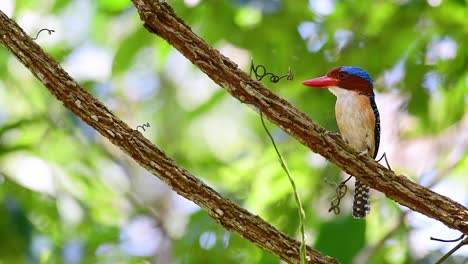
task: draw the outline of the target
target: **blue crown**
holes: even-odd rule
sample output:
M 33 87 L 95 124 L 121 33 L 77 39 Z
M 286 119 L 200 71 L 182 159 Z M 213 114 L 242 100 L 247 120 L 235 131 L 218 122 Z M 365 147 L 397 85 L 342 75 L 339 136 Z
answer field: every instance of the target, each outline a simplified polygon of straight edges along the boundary
M 340 71 L 343 72 L 362 78 L 370 82 L 371 85 L 373 85 L 373 81 L 369 74 L 364 70 L 361 68 L 353 66 L 344 66 L 342 67 L 341 67 Z

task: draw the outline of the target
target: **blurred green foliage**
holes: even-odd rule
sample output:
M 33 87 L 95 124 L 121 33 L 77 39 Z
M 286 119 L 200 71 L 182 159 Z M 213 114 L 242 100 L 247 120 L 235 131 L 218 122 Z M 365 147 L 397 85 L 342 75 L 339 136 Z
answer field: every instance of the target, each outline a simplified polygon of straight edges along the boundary
M 278 259 L 224 229 L 192 204 L 177 196 L 68 111 L 14 58 L 3 47 L 0 51 L 0 160 L 0 263 L 281 263 Z M 32 37 L 42 28 L 55 29 L 54 35 L 41 34 L 37 42 L 56 59 L 87 89 L 106 104 L 117 115 L 134 127 L 149 122 L 151 126 L 140 131 L 179 163 L 223 194 L 293 237 L 299 238 L 297 213 L 290 185 L 256 113 L 236 101 L 190 64 L 167 43 L 146 31 L 130 1 L 9 0 L 0 6 L 12 10 L 8 15 L 17 21 Z M 231 58 L 248 72 L 250 59 L 279 75 L 284 75 L 290 66 L 296 79 L 275 84 L 263 81 L 270 89 L 293 103 L 326 129 L 336 131 L 333 108 L 335 97 L 323 91 L 312 91 L 299 85 L 301 80 L 322 75 L 332 67 L 340 65 L 355 65 L 363 67 L 374 77 L 378 94 L 396 94 L 406 100 L 400 110 L 411 117 L 412 125 L 402 131 L 407 140 L 439 136 L 467 117 L 468 79 L 467 41 L 468 33 L 468 1 L 407 0 L 383 1 L 310 1 L 236 0 L 226 1 L 204 0 L 168 1 L 197 34 Z M 371 214 L 365 222 L 351 219 L 349 193 L 341 204 L 341 215 L 337 216 L 327 212 L 335 188 L 323 180 L 339 182 L 342 178 L 338 169 L 289 137 L 279 129 L 270 125 L 271 130 L 296 180 L 306 213 L 306 229 L 309 245 L 345 263 L 351 263 L 365 247 L 375 245 L 398 224 L 402 209 L 382 196 L 376 196 Z M 409 240 L 411 225 L 403 221 L 391 238 L 373 251 L 367 263 L 434 263 L 441 255 L 439 248 L 429 248 L 423 253 Z M 468 168 L 468 155 L 463 154 L 450 176 L 467 189 L 462 177 Z M 463 263 L 464 256 L 455 256 L 446 263 Z

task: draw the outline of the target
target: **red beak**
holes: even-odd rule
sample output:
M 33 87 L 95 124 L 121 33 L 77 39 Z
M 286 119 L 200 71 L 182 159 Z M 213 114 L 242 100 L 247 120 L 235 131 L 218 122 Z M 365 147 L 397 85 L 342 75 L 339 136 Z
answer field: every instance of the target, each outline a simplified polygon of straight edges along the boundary
M 336 86 L 338 82 L 338 80 L 337 79 L 325 76 L 321 76 L 323 77 L 320 77 L 308 80 L 302 82 L 303 85 L 318 88 L 326 88 L 330 86 Z

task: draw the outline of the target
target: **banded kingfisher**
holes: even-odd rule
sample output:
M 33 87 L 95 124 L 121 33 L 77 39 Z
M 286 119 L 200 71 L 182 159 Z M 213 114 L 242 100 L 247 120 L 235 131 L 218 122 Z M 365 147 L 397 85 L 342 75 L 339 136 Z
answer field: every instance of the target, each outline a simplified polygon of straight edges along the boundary
M 375 159 L 379 148 L 380 138 L 380 120 L 373 90 L 373 81 L 369 74 L 364 70 L 358 67 L 350 66 L 344 66 L 331 69 L 325 76 L 304 81 L 303 84 L 310 87 L 319 88 L 326 88 L 336 96 L 335 114 L 338 127 L 340 131 L 342 138 L 349 144 L 364 155 L 365 153 Z M 370 191 L 369 187 L 356 180 L 355 185 L 352 213 L 355 218 L 364 218 L 370 211 Z

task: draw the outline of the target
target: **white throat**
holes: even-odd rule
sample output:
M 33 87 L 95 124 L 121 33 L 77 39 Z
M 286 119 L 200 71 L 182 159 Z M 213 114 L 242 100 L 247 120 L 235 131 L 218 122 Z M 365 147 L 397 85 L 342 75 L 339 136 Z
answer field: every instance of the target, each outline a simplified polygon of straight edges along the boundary
M 355 91 L 352 91 L 348 90 L 335 86 L 331 86 L 328 88 L 330 92 L 334 94 L 337 98 L 341 98 L 351 96 L 355 96 L 359 94 Z

